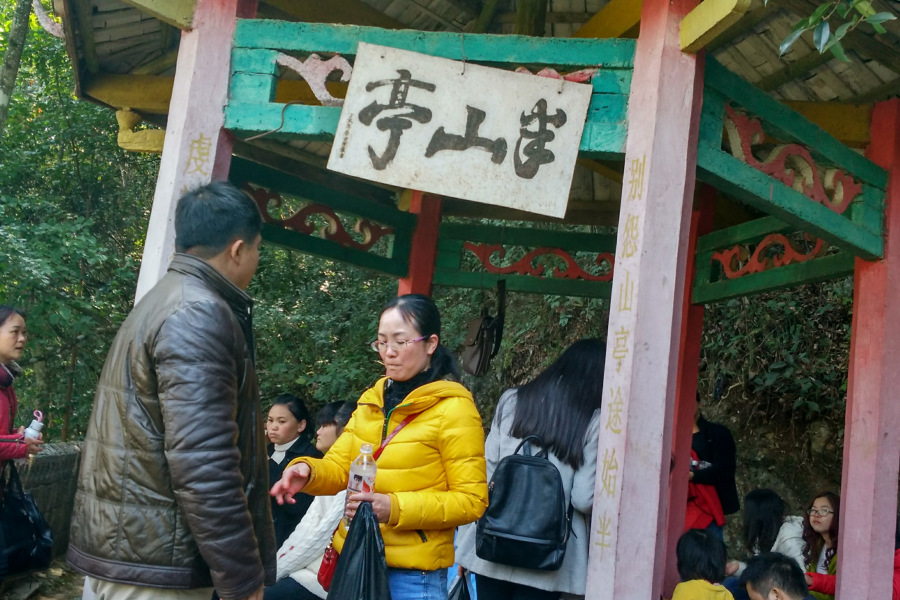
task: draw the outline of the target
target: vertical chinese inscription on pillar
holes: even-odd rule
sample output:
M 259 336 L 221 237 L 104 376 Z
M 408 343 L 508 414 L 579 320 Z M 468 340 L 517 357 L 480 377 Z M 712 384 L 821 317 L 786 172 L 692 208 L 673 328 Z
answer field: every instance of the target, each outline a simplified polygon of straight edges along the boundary
M 610 529 L 611 519 L 605 511 L 602 516 L 598 517 L 598 529 L 596 530 L 597 540 L 594 544 L 600 548 L 601 561 L 603 560 L 604 554 L 604 550 L 611 547 L 610 541 L 611 533 Z
M 621 393 L 621 389 L 618 385 L 615 390 L 611 390 L 612 401 L 610 405 L 605 426 L 605 429 L 615 434 L 619 434 L 622 432 L 624 404 Z
M 627 199 L 630 201 L 643 199 L 645 160 L 645 156 L 642 155 L 638 158 L 631 160 L 629 165 L 628 186 L 628 195 Z
M 611 498 L 615 498 L 617 489 L 618 473 L 619 464 L 616 455 L 616 450 L 613 448 L 612 450 L 606 449 L 603 455 L 601 476 L 602 492 Z
M 625 273 L 625 280 L 619 284 L 618 291 L 618 310 L 621 312 L 630 312 L 632 309 L 634 290 L 634 285 L 631 279 L 630 272 L 626 270 Z
M 601 418 L 598 465 L 598 480 L 596 485 L 594 514 L 599 515 L 597 525 L 592 532 L 593 550 L 599 553 L 601 570 L 614 569 L 621 503 L 628 500 L 622 496 L 626 448 L 624 435 L 628 422 L 631 382 L 629 378 L 630 366 L 635 359 L 634 352 L 636 320 L 635 303 L 639 289 L 640 260 L 642 252 L 642 226 L 647 226 L 644 221 L 646 196 L 646 155 L 638 154 L 626 161 L 625 178 L 622 192 L 623 208 L 620 218 L 608 340 L 608 361 Z
M 184 175 L 188 175 L 197 174 L 203 177 L 208 177 L 210 174 L 210 164 L 212 144 L 212 140 L 201 132 L 196 139 L 191 140 L 189 148 L 189 153 L 186 166 L 184 171 Z

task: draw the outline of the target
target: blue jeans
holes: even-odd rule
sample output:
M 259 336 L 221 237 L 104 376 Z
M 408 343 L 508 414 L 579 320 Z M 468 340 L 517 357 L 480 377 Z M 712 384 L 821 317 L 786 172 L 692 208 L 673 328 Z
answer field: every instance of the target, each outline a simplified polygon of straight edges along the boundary
M 447 587 L 447 569 L 441 569 L 433 571 L 411 570 L 388 568 L 390 592 L 392 600 L 446 600 L 448 592 Z

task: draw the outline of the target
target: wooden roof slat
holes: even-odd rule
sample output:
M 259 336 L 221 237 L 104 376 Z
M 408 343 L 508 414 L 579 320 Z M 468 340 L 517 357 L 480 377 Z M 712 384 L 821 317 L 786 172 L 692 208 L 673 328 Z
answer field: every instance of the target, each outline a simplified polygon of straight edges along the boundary
M 134 8 L 127 8 L 117 11 L 94 14 L 92 20 L 92 26 L 94 30 L 110 28 L 142 21 L 143 17 L 142 13 Z
M 123 40 L 127 38 L 137 38 L 147 34 L 158 32 L 161 27 L 160 21 L 154 20 L 148 20 L 121 27 L 112 27 L 96 32 L 94 37 L 95 42 L 98 46 L 104 42 L 110 42 L 118 40 Z
M 776 5 L 770 3 L 751 10 L 718 37 L 706 46 L 707 52 L 713 52 L 722 46 L 732 42 L 741 36 L 748 33 L 755 27 L 780 10 Z

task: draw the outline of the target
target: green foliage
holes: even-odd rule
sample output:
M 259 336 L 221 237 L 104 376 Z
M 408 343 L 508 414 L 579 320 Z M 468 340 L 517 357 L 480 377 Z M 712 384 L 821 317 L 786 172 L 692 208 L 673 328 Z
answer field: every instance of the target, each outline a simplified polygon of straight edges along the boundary
M 887 33 L 882 23 L 898 18 L 891 12 L 876 12 L 869 0 L 839 0 L 824 3 L 817 7 L 810 16 L 797 22 L 790 33 L 780 45 L 780 55 L 784 55 L 803 33 L 813 30 L 813 39 L 815 46 L 820 53 L 831 51 L 833 55 L 841 60 L 849 62 L 841 43 L 846 34 L 867 22 L 878 33 Z M 841 24 L 832 32 L 831 23 L 841 18 Z
M 43 409 L 51 418 L 48 437 L 57 439 L 69 408 L 71 438 L 81 437 L 88 416 L 97 378 L 112 336 L 132 305 L 135 279 L 158 160 L 154 157 L 124 153 L 116 144 L 117 125 L 112 112 L 78 100 L 73 95 L 74 82 L 62 42 L 41 31 L 32 15 L 31 28 L 10 107 L 9 120 L 0 145 L 0 301 L 28 309 L 29 346 L 23 361 L 27 375 L 16 385 L 21 399 L 20 421 L 33 409 Z M 0 1 L 0 23 L 7 24 L 14 2 Z

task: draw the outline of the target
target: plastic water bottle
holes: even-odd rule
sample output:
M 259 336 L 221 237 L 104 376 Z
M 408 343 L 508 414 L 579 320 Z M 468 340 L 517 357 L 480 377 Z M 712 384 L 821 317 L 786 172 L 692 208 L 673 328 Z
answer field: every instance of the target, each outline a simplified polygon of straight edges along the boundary
M 35 418 L 24 432 L 25 438 L 40 439 L 40 433 L 44 425 L 42 421 L 43 416 L 41 411 L 34 411 L 33 415 Z
M 347 489 L 347 499 L 345 503 L 345 509 L 351 495 L 358 493 L 369 493 L 374 492 L 377 467 L 373 455 L 373 445 L 365 443 L 361 445 L 360 454 L 351 464 Z M 350 524 L 352 519 L 344 517 L 344 529 L 349 530 Z

